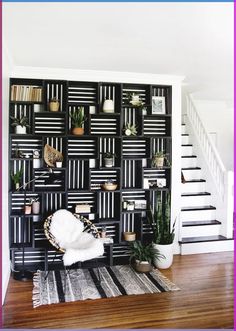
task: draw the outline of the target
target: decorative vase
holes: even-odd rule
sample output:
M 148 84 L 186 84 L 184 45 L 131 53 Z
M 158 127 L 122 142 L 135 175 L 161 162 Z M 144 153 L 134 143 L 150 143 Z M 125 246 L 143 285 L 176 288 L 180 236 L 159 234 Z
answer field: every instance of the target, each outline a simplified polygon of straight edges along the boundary
M 15 128 L 15 133 L 18 134 L 26 134 L 26 127 L 24 126 L 22 127 L 21 125 L 17 125 Z
M 32 204 L 32 213 L 35 214 L 39 214 L 40 212 L 40 202 L 38 201 L 34 201 Z
M 154 157 L 154 164 L 156 168 L 162 168 L 164 165 L 164 157 Z
M 24 213 L 27 214 L 31 214 L 32 208 L 32 206 L 30 205 L 25 205 L 24 208 Z
M 72 133 L 75 135 L 83 135 L 84 133 L 84 128 L 76 127 L 72 129 Z
M 106 113 L 114 113 L 114 104 L 113 100 L 108 99 L 104 101 L 103 108 L 103 112 Z
M 136 239 L 136 233 L 134 232 L 124 232 L 123 234 L 125 242 L 126 241 L 135 241 Z
M 56 161 L 56 168 L 62 168 L 62 161 Z
M 162 245 L 153 243 L 153 248 L 158 250 L 160 254 L 161 254 L 165 257 L 159 257 L 159 259 L 154 258 L 154 262 L 153 260 L 155 266 L 160 269 L 167 269 L 172 265 L 173 261 L 173 242 L 172 244 Z
M 146 261 L 143 261 L 135 260 L 135 269 L 137 272 L 144 273 L 150 272 L 152 270 L 152 266 L 151 266 L 150 262 Z
M 113 158 L 104 158 L 104 161 L 105 167 L 112 167 L 113 165 Z
M 59 107 L 60 105 L 59 101 L 50 101 L 49 104 L 49 110 L 53 112 L 55 112 L 59 111 Z

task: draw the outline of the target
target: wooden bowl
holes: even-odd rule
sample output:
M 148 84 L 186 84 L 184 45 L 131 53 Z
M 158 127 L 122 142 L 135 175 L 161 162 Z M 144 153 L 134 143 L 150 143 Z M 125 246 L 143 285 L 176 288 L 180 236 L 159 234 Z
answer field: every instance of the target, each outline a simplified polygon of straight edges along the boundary
M 117 186 L 117 184 L 102 184 L 102 189 L 106 191 L 112 191 L 116 190 Z

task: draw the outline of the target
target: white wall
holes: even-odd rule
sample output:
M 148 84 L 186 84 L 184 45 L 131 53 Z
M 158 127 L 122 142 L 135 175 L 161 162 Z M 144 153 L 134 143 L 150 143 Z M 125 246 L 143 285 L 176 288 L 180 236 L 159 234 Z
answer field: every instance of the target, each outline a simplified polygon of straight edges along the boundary
M 3 123 L 2 132 L 2 155 L 3 159 L 2 166 L 2 184 L 3 188 L 2 193 L 2 303 L 4 300 L 7 288 L 10 275 L 10 266 L 9 245 L 9 241 L 8 228 L 9 224 L 8 209 L 8 186 L 9 170 L 7 161 L 8 159 L 8 120 L 9 98 L 9 79 L 13 67 L 13 63 L 6 48 L 7 47 L 3 47 L 3 63 L 2 61 L 3 71 L 2 83 L 3 87 L 2 108 L 2 119 Z
M 228 107 L 224 102 L 217 101 L 217 102 L 202 100 L 193 100 L 199 115 L 208 133 L 216 132 L 216 146 L 221 158 L 224 165 L 227 170 L 233 170 L 234 142 L 233 143 L 234 134 L 233 130 L 234 124 L 234 111 L 232 107 Z

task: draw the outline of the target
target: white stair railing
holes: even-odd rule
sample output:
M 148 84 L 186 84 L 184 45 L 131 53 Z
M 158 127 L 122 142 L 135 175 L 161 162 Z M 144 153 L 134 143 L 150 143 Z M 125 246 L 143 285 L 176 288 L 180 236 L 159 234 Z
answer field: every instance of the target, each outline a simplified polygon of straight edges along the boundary
M 215 185 L 216 192 L 218 193 L 218 199 L 220 206 L 222 216 L 220 216 L 224 218 L 224 229 L 223 234 L 228 237 L 232 237 L 233 225 L 233 171 L 227 171 L 224 165 L 216 148 L 207 132 L 197 111 L 191 96 L 187 96 L 187 104 L 187 118 L 192 128 L 192 130 L 198 143 L 208 167 L 213 181 Z

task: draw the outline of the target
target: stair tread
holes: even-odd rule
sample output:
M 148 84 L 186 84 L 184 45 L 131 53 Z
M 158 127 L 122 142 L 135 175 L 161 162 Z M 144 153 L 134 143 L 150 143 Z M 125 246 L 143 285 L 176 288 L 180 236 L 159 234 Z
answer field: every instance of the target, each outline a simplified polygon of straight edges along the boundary
M 201 170 L 201 167 L 185 167 L 183 168 L 180 169 L 185 171 L 186 170 Z
M 190 180 L 185 180 L 185 184 L 188 183 L 193 183 L 202 182 L 206 182 L 206 180 L 204 179 L 192 179 Z
M 193 193 L 183 193 L 180 195 L 186 197 L 189 196 L 209 196 L 212 194 L 208 192 L 195 192 Z
M 216 236 L 210 236 L 194 237 L 190 237 L 182 238 L 181 242 L 180 240 L 179 242 L 183 244 L 194 243 L 208 242 L 215 241 L 229 240 L 233 240 L 233 238 L 227 238 L 223 236 L 219 235 L 214 235 Z
M 189 211 L 204 210 L 216 210 L 216 207 L 210 205 L 207 205 L 203 206 L 195 206 L 185 207 L 181 208 L 181 211 Z
M 192 147 L 194 145 L 190 144 L 181 144 L 182 147 Z
M 180 134 L 183 136 L 189 136 L 189 134 Z
M 197 158 L 197 156 L 195 155 L 185 155 L 181 156 L 181 158 Z
M 214 225 L 219 225 L 222 223 L 216 220 L 206 220 L 204 221 L 187 221 L 182 223 L 182 225 L 183 227 L 196 226 Z

